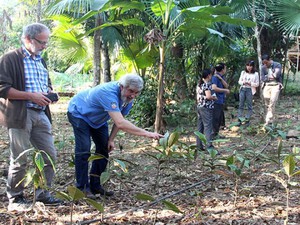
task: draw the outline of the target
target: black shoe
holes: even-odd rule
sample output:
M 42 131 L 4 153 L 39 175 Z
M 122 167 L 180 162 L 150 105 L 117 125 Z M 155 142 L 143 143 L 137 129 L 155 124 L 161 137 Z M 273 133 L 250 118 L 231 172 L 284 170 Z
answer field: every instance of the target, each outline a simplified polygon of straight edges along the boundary
M 222 139 L 226 139 L 226 137 L 218 134 L 219 135 L 214 136 L 213 139 L 214 140 Z
M 8 211 L 16 211 L 21 212 L 28 211 L 32 208 L 30 208 L 31 204 L 25 199 L 23 195 L 19 195 L 9 200 Z
M 96 199 L 96 196 L 89 190 L 85 191 L 83 191 L 85 195 L 86 198 L 92 199 Z
M 99 194 L 105 196 L 113 196 L 114 194 L 114 192 L 112 191 L 107 191 L 101 187 L 97 189 L 91 189 L 91 191 L 94 195 Z
M 38 198 L 37 197 L 36 201 L 44 203 L 46 205 L 58 205 L 63 203 L 64 202 L 60 199 L 54 197 L 50 195 L 50 196 Z

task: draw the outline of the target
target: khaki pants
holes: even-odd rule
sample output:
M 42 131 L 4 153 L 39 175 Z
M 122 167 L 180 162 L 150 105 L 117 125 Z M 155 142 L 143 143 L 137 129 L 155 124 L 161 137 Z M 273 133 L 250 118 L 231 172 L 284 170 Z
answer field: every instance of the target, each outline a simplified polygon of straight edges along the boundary
M 27 154 L 23 153 L 32 146 L 31 145 L 37 149 L 45 151 L 52 159 L 55 163 L 56 159 L 56 151 L 53 138 L 51 131 L 51 125 L 49 120 L 44 111 L 37 112 L 27 108 L 27 114 L 26 127 L 23 129 L 16 129 L 12 128 L 8 129 L 9 136 L 10 140 L 10 162 L 7 181 L 7 195 L 10 200 L 17 196 L 23 194 L 24 186 L 24 182 L 20 182 L 24 179 L 26 173 L 27 165 Z M 54 174 L 54 170 L 50 161 L 47 156 L 43 154 L 43 158 L 45 162 L 44 173 L 45 171 L 45 177 L 47 181 L 47 186 L 50 188 Z M 39 188 L 36 192 L 36 197 L 46 197 L 49 193 Z
M 263 90 L 264 104 L 265 102 L 266 115 L 265 122 L 266 124 L 273 123 L 275 119 L 275 106 L 279 96 L 280 90 L 280 85 L 269 85 L 267 83 Z

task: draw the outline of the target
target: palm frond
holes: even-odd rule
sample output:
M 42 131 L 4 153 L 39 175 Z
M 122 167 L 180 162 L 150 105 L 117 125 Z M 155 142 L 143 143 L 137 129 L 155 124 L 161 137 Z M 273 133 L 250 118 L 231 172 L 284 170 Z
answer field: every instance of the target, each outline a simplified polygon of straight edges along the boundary
M 288 34 L 290 34 L 299 35 L 300 21 L 300 1 L 290 0 L 279 0 L 276 2 L 276 6 L 271 7 L 271 9 L 274 14 L 274 18 L 276 18 L 279 22 L 279 27 Z
M 61 0 L 59 1 L 54 1 L 56 2 L 50 4 L 46 9 L 46 14 L 49 16 L 59 14 L 69 14 L 76 18 L 77 18 L 82 14 L 87 12 L 91 9 L 92 5 L 94 2 L 94 0 Z
M 81 25 L 73 26 L 70 24 L 71 18 L 67 16 L 61 15 L 63 16 L 55 16 L 50 18 L 55 19 L 56 23 L 52 30 L 52 36 L 55 37 L 55 43 L 58 48 L 61 49 L 59 56 L 68 59 L 71 61 L 76 62 L 85 60 L 91 58 L 90 50 L 91 46 L 89 38 L 78 38 L 79 35 L 85 31 Z

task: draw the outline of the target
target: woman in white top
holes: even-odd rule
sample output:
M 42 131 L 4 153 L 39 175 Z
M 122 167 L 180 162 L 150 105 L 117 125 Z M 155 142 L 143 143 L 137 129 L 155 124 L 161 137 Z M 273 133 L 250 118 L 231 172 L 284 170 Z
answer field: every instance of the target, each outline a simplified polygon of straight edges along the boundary
M 241 85 L 239 95 L 239 101 L 238 116 L 239 122 L 246 121 L 246 123 L 248 123 L 253 112 L 252 107 L 253 96 L 256 92 L 256 87 L 260 86 L 259 85 L 259 76 L 257 72 L 255 70 L 255 65 L 254 61 L 248 61 L 246 64 L 245 70 L 242 71 L 238 82 Z M 248 108 L 247 114 L 243 118 L 244 107 L 245 103 L 247 104 L 247 108 Z

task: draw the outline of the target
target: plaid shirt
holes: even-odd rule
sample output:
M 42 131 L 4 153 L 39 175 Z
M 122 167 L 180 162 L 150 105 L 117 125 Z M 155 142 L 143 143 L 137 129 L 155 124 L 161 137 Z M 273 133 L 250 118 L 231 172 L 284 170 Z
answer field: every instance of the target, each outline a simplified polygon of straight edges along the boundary
M 46 68 L 42 65 L 41 59 L 42 59 L 40 55 L 36 55 L 34 59 L 31 54 L 26 48 L 22 47 L 24 56 L 25 56 L 23 60 L 24 60 L 25 82 L 25 91 L 28 92 L 33 92 L 31 93 L 40 92 L 47 93 L 48 91 L 48 72 Z M 45 107 L 40 106 L 30 101 L 27 102 L 27 107 L 32 107 L 40 109 L 44 109 Z

